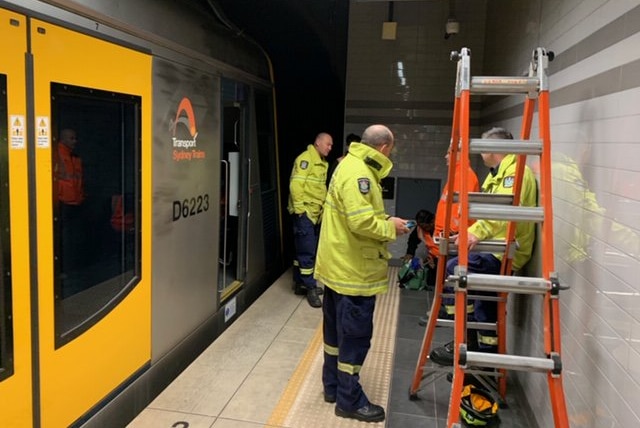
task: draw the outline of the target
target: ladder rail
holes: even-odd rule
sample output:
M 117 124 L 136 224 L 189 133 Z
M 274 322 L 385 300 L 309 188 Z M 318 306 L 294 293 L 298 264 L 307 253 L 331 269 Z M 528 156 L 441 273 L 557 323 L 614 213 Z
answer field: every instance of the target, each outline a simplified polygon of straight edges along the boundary
M 458 151 L 458 142 L 460 138 L 458 132 L 460 121 L 459 117 L 460 103 L 459 93 L 460 87 L 461 62 L 457 63 L 457 75 L 454 100 L 453 122 L 450 146 L 448 173 L 448 181 L 446 187 L 447 194 L 445 208 L 445 219 L 451 218 L 452 210 L 455 194 L 454 190 L 455 184 L 455 168 Z M 437 321 L 437 317 L 429 316 L 419 356 L 414 372 L 414 376 L 409 391 L 409 398 L 415 398 L 420 388 L 420 385 L 424 375 L 424 365 L 428 357 Z M 443 234 L 444 238 L 441 239 L 436 275 L 436 284 L 430 314 L 437 314 L 442 303 L 442 296 L 444 284 L 447 255 L 447 252 L 442 250 L 442 244 L 446 248 L 451 232 L 450 222 L 446 221 L 444 227 Z
M 469 166 L 469 127 L 464 125 L 469 124 L 470 114 L 469 110 L 470 100 L 470 57 L 468 51 L 463 50 L 463 54 L 459 61 L 462 65 L 460 96 L 460 125 L 461 153 L 460 157 L 461 165 L 461 173 L 465 176 Z M 460 218 L 458 240 L 458 270 L 460 275 L 465 275 L 467 270 L 468 250 L 467 244 L 468 240 L 468 194 L 467 181 L 463 177 L 460 188 Z M 447 426 L 459 421 L 459 412 L 463 379 L 464 373 L 459 365 L 454 365 L 452 385 L 450 396 Z M 467 315 L 466 311 L 467 305 L 466 293 L 456 293 L 454 316 L 456 320 L 466 320 Z M 454 326 L 454 344 L 466 343 L 466 323 L 456 322 Z M 459 360 L 459 351 L 456 345 L 454 351 L 454 361 Z M 457 159 L 450 159 L 450 163 L 457 162 Z

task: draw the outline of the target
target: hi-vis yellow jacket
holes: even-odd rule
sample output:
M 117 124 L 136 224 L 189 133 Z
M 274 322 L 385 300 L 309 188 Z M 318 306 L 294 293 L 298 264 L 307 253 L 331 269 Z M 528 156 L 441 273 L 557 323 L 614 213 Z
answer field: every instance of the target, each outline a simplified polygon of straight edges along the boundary
M 496 175 L 488 174 L 482 186 L 482 193 L 503 194 L 513 194 L 513 187 L 515 183 L 516 163 L 516 156 L 512 154 L 507 156 L 500 162 Z M 512 264 L 513 270 L 519 270 L 527 263 L 531 256 L 533 244 L 535 237 L 535 222 L 519 222 L 516 227 L 515 237 L 518 244 Z M 468 231 L 476 236 L 481 240 L 505 239 L 508 221 L 481 219 L 469 227 Z M 523 178 L 521 193 L 520 206 L 536 207 L 537 199 L 537 186 L 535 178 L 530 168 L 526 165 Z M 502 259 L 503 254 L 494 254 L 497 258 Z
M 315 224 L 319 221 L 327 191 L 326 184 L 328 166 L 328 162 L 322 158 L 316 149 L 313 145 L 308 145 L 307 150 L 301 154 L 296 158 L 290 178 L 288 208 L 289 214 L 301 214 L 306 213 L 308 218 Z
M 386 243 L 397 238 L 394 223 L 387 219 L 384 208 L 380 180 L 388 175 L 393 165 L 389 159 L 378 151 L 364 144 L 354 142 L 350 146 L 348 155 L 340 162 L 332 177 L 325 203 L 315 267 L 315 278 L 327 286 L 340 294 L 356 296 L 370 296 L 386 292 L 388 288 L 387 272 L 390 255 Z

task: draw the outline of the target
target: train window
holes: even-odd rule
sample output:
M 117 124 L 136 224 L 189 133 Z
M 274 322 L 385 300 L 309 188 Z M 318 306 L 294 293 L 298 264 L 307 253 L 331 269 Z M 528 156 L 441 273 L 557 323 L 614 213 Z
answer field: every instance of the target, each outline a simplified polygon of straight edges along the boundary
M 280 252 L 279 228 L 277 220 L 278 216 L 278 199 L 275 136 L 273 106 L 273 99 L 270 92 L 259 90 L 255 91 L 255 112 L 258 143 L 258 162 L 260 174 L 260 183 L 263 217 L 264 250 L 265 262 L 268 267 L 277 266 Z
M 7 378 L 13 373 L 13 348 L 12 313 L 12 284 L 10 272 L 11 261 L 10 250 L 9 198 L 8 173 L 8 144 L 7 79 L 6 75 L 0 74 L 0 380 Z
M 62 346 L 92 326 L 118 304 L 140 280 L 140 184 L 141 180 L 140 139 L 141 132 L 140 115 L 141 97 L 55 83 L 51 83 L 51 90 L 53 143 L 52 148 L 52 163 L 54 252 L 56 347 Z

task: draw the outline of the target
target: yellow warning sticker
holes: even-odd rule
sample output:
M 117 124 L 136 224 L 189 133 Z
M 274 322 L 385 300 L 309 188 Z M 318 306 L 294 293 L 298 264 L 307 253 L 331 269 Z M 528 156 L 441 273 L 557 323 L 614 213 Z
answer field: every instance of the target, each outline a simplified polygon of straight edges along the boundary
M 49 116 L 37 116 L 36 119 L 36 146 L 39 148 L 48 148 L 50 145 L 50 139 Z
M 10 149 L 24 149 L 26 144 L 25 135 L 25 117 L 22 115 L 10 115 Z

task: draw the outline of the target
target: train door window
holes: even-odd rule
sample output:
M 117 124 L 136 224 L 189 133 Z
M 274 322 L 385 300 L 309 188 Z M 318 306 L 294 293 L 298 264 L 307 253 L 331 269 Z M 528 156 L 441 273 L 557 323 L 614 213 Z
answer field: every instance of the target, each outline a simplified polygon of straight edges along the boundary
M 8 144 L 7 79 L 6 75 L 0 74 L 0 381 L 10 376 L 13 372 L 13 343 L 12 318 L 12 284 L 10 272 L 11 267 L 10 244 L 8 165 Z
M 140 279 L 140 171 L 141 97 L 55 83 L 51 87 L 53 145 L 52 160 L 55 299 L 56 347 L 60 347 L 92 326 L 121 301 Z
M 225 289 L 244 280 L 246 273 L 246 245 L 248 209 L 250 204 L 247 187 L 248 177 L 248 151 L 246 147 L 247 141 L 247 106 L 248 87 L 244 84 L 227 79 L 222 80 L 222 100 L 223 104 L 222 115 L 221 175 L 220 234 L 220 264 L 218 289 L 223 294 Z

